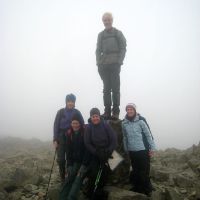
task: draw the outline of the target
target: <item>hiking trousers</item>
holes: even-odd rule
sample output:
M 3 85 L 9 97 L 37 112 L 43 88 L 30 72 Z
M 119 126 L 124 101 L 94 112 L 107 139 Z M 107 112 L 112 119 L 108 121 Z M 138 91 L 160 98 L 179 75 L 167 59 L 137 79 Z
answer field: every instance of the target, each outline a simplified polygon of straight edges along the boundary
M 66 157 L 67 153 L 66 140 L 65 131 L 64 130 L 60 132 L 58 140 L 57 156 L 57 162 L 59 167 L 59 171 L 62 183 L 64 181 L 65 177 L 65 171 Z
M 86 194 L 89 198 L 90 199 L 101 199 L 100 195 L 102 195 L 103 191 L 103 187 L 104 187 L 108 179 L 109 174 L 110 170 L 105 164 L 105 163 L 100 164 L 100 163 L 98 159 L 97 158 L 93 158 L 90 163 L 88 167 L 88 180 L 86 192 L 88 194 Z M 94 193 L 96 179 L 97 177 L 97 175 L 100 169 L 100 165 L 102 166 L 102 172 L 98 183 L 97 186 L 96 192 Z
M 83 180 L 85 176 L 85 174 L 82 174 L 82 176 L 77 176 L 77 174 L 80 168 L 81 164 L 77 163 L 74 163 L 72 167 L 72 169 L 70 174 L 67 178 L 66 176 L 65 182 L 62 188 L 60 193 L 59 200 L 78 200 L 79 193 Z
M 106 113 L 110 114 L 111 110 L 111 106 L 113 105 L 113 106 L 112 110 L 113 114 L 119 114 L 120 110 L 119 108 L 120 104 L 120 76 L 121 66 L 118 64 L 112 64 L 108 65 L 102 65 L 98 67 L 98 71 L 101 78 L 103 82 L 103 98 L 105 109 L 105 113 Z
M 132 178 L 131 180 L 136 192 L 147 194 L 150 192 L 151 192 L 150 183 L 150 176 L 149 178 L 150 170 L 150 157 L 148 151 L 149 150 L 141 150 L 143 151 L 139 151 L 133 152 L 135 151 L 130 151 L 129 154 L 133 171 Z

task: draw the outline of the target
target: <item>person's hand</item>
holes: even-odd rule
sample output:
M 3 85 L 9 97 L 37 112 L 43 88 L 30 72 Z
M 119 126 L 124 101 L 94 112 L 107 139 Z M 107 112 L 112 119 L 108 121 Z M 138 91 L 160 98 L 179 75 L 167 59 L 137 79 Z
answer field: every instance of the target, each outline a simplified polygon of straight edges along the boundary
M 100 149 L 102 148 L 96 150 L 98 151 L 96 152 L 97 154 L 98 159 L 99 157 L 100 162 L 104 163 L 107 162 L 107 161 L 109 158 L 111 154 L 110 153 L 110 152 L 104 149 Z
M 58 143 L 55 139 L 55 141 L 53 141 L 54 148 L 57 149 L 58 147 Z
M 154 153 L 154 151 L 153 150 L 149 150 L 149 156 L 152 157 L 153 157 Z
M 73 167 L 72 166 L 68 166 L 66 170 L 65 177 L 70 177 L 72 173 L 73 169 Z
M 83 177 L 86 173 L 87 171 L 87 167 L 85 165 L 81 165 L 81 166 L 78 172 L 77 176 Z

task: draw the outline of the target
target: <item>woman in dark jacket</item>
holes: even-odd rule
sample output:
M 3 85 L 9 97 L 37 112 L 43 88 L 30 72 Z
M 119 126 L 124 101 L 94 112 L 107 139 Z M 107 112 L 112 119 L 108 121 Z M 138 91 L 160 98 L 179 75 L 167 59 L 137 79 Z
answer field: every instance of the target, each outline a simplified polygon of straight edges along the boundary
M 67 151 L 67 158 L 66 169 L 65 182 L 60 194 L 60 200 L 73 200 L 78 199 L 78 195 L 81 185 L 86 173 L 87 169 L 88 159 L 86 149 L 84 143 L 84 131 L 85 131 L 83 126 L 81 126 L 81 120 L 80 116 L 75 114 L 72 118 L 71 127 L 67 132 L 66 135 L 67 139 L 66 137 L 67 145 L 66 143 Z
M 88 192 L 93 199 L 97 199 L 98 198 L 93 196 L 98 193 L 102 193 L 102 189 L 106 182 L 107 173 L 108 165 L 107 167 L 108 160 L 116 146 L 117 146 L 117 136 L 109 124 L 104 121 L 100 116 L 100 112 L 98 108 L 93 108 L 90 112 L 90 116 L 89 123 L 87 127 L 84 135 L 84 139 L 85 145 L 91 156 L 90 162 L 88 168 L 90 173 L 88 173 L 89 175 L 89 183 Z M 97 188 L 97 175 L 101 170 L 99 182 Z M 94 190 L 96 190 L 96 194 L 95 192 Z

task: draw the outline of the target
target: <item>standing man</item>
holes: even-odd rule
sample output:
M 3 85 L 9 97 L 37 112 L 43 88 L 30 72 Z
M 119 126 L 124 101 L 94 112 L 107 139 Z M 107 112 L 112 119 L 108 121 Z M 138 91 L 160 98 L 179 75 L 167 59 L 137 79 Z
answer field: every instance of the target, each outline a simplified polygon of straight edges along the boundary
M 67 94 L 66 97 L 65 101 L 66 103 L 66 107 L 59 110 L 57 113 L 54 123 L 54 132 L 53 141 L 55 149 L 57 149 L 57 162 L 59 166 L 59 171 L 62 183 L 65 179 L 65 172 L 66 156 L 67 152 L 65 151 L 67 150 L 66 143 L 67 145 L 66 137 L 65 133 L 70 129 L 71 125 L 72 118 L 75 114 L 79 116 L 80 118 L 80 123 L 82 127 L 84 125 L 84 121 L 82 115 L 79 110 L 75 109 L 75 104 L 76 98 L 74 94 Z
M 105 120 L 111 118 L 114 119 L 118 119 L 120 111 L 119 107 L 120 105 L 120 76 L 121 66 L 123 63 L 126 51 L 126 40 L 122 32 L 112 26 L 113 22 L 113 17 L 111 13 L 104 13 L 102 20 L 105 27 L 103 31 L 98 34 L 96 53 L 96 63 L 98 67 L 98 71 L 103 82 L 103 93 L 104 107 L 105 107 L 103 116 Z M 111 117 L 111 110 L 113 115 Z M 112 110 L 111 109 L 113 105 Z M 111 95 L 112 92 L 112 97 Z

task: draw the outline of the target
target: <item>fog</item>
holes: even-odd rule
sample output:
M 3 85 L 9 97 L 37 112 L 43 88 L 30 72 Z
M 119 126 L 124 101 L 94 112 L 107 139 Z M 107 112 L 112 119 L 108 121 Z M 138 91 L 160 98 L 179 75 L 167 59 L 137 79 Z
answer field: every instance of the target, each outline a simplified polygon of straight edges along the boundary
M 113 26 L 122 31 L 127 40 L 127 52 L 121 72 L 121 108 L 120 119 L 124 117 L 126 104 L 133 101 L 137 106 L 137 111 L 143 115 L 150 124 L 158 149 L 167 147 L 186 148 L 200 141 L 200 93 L 200 0 L 171 0 L 167 1 L 151 0 L 134 1 L 106 0 L 65 1 L 37 0 L 0 0 L 0 123 L 0 136 L 14 136 L 26 138 L 39 138 L 43 140 L 52 140 L 53 132 L 53 123 L 57 110 L 65 106 L 65 95 L 72 92 L 77 96 L 76 106 L 82 113 L 86 122 L 89 116 L 89 110 L 93 107 L 99 107 L 103 113 L 102 82 L 98 74 L 96 65 L 95 54 L 97 35 L 104 28 L 101 19 L 103 13 L 109 11 L 113 13 L 114 19 Z

